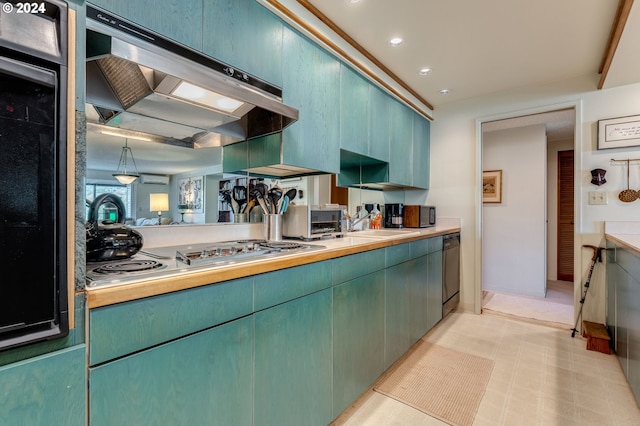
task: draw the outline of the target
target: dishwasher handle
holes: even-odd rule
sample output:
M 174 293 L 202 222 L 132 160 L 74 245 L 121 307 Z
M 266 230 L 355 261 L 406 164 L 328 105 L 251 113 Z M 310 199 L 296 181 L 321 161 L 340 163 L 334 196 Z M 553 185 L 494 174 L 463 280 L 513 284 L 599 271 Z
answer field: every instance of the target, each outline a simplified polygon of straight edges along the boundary
M 443 249 L 445 250 L 454 248 L 459 246 L 460 244 L 460 233 L 453 233 L 455 234 L 450 234 L 444 235 L 443 240 Z

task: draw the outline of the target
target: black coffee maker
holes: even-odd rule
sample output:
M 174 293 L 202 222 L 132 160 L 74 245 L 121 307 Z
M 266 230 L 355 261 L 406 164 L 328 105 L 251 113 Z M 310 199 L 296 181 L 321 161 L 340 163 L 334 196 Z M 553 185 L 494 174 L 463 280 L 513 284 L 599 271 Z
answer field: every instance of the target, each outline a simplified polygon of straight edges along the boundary
M 394 204 L 385 204 L 385 213 L 384 224 L 385 228 L 403 228 L 403 203 L 396 203 Z

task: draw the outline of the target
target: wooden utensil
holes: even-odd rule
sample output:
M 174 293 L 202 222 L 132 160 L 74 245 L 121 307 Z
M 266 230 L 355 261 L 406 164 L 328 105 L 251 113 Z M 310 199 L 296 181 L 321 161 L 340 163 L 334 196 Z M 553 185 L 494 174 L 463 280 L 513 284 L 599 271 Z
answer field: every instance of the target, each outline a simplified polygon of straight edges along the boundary
M 639 197 L 638 191 L 629 189 L 630 183 L 630 160 L 626 160 L 627 164 L 627 188 L 619 193 L 619 199 L 624 202 L 632 202 L 638 199 Z
M 255 198 L 251 198 L 247 204 L 246 204 L 242 213 L 250 213 L 250 212 L 255 205 L 256 201 L 256 199 Z
M 269 210 L 264 198 L 260 190 L 255 190 L 253 195 L 263 210 L 264 214 L 269 214 Z

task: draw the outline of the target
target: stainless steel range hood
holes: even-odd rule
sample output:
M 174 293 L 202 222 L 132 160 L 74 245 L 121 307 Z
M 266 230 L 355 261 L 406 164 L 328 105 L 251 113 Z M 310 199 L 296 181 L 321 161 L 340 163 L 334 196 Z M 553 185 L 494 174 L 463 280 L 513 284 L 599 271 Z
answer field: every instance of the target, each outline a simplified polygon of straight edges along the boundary
M 221 146 L 278 132 L 298 119 L 298 110 L 282 103 L 281 89 L 223 63 L 173 42 L 107 13 L 87 5 L 87 62 L 86 66 L 87 100 L 97 111 L 99 118 L 94 124 L 157 135 L 189 143 L 194 147 Z

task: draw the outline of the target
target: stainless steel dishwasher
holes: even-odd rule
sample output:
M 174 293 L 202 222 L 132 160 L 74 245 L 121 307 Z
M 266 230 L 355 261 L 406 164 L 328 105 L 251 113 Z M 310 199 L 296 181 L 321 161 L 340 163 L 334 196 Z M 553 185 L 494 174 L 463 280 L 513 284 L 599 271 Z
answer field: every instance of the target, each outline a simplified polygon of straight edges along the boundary
M 442 314 L 443 318 L 449 313 L 457 308 L 460 298 L 459 294 L 460 286 L 460 233 L 446 234 L 443 238 L 443 303 Z

